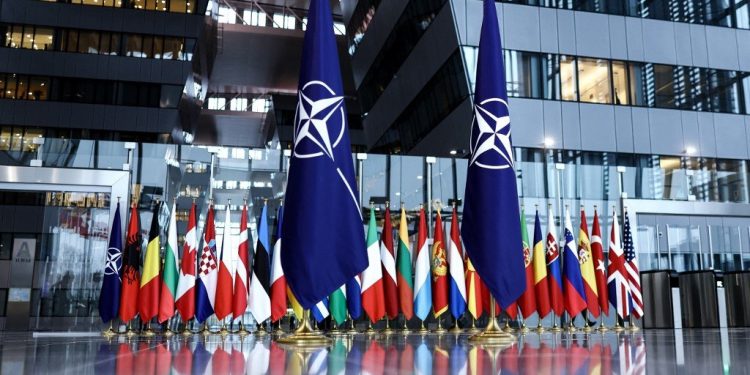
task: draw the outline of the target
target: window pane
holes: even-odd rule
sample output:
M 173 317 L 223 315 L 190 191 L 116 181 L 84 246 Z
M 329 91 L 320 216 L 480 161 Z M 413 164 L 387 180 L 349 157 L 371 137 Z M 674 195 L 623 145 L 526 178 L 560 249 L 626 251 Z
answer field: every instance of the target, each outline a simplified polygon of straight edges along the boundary
M 246 23 L 250 25 L 257 26 L 262 26 L 262 27 L 266 26 L 266 18 L 265 14 L 259 11 L 255 10 L 245 9 L 243 12 L 243 18 Z
M 707 69 L 708 73 L 708 83 L 711 94 L 710 98 L 711 102 L 711 110 L 721 112 L 739 113 L 739 98 L 737 74 L 733 71 L 718 70 L 712 69 Z
M 626 105 L 630 104 L 629 99 L 627 74 L 626 65 L 624 62 L 614 61 L 612 63 L 612 72 L 614 92 L 614 104 L 622 104 Z
M 542 63 L 542 76 L 541 80 L 543 84 L 544 99 L 553 100 L 560 100 L 560 75 L 559 56 L 555 54 L 548 54 L 543 56 Z
M 22 41 L 22 26 L 14 25 L 10 31 L 10 35 L 6 34 L 6 38 L 8 38 L 8 42 L 6 42 L 9 47 L 14 48 L 20 48 Z
M 750 74 L 746 73 L 740 73 L 745 77 L 742 79 L 742 83 L 744 95 L 744 113 L 746 114 L 750 114 Z
M 608 61 L 599 59 L 578 58 L 578 70 L 580 95 L 581 101 L 595 103 L 611 103 L 609 70 Z
M 128 35 L 126 45 L 126 56 L 142 57 L 146 57 L 143 51 L 143 41 L 141 36 L 137 35 Z
M 5 94 L 5 98 L 8 99 L 16 99 L 17 78 L 16 74 L 10 74 L 7 79 L 7 83 L 5 89 L 6 89 Z
M 48 100 L 49 79 L 41 77 L 32 77 L 30 81 L 29 95 L 28 99 L 33 100 Z
M 172 12 L 182 13 L 186 13 L 187 8 L 185 0 L 170 0 L 169 3 L 169 11 Z
M 7 80 L 6 79 L 6 75 L 1 73 L 0 74 L 0 98 L 3 98 L 5 95 L 5 89 Z
M 52 50 L 53 44 L 53 37 L 54 31 L 50 28 L 43 28 L 37 27 L 35 31 L 34 42 L 34 49 L 48 50 Z
M 153 48 L 154 46 L 154 37 L 150 36 L 143 36 L 143 52 L 144 56 L 143 57 L 149 58 L 153 58 L 154 56 Z
M 89 31 L 81 31 L 79 39 L 78 52 L 85 53 L 92 53 L 97 54 L 99 50 L 99 35 L 97 32 Z
M 363 170 L 361 171 L 363 180 L 362 187 L 362 197 L 364 205 L 368 205 L 371 200 L 375 198 L 383 198 L 387 199 L 386 194 L 386 162 L 387 156 L 385 155 L 368 154 L 367 158 L 363 162 Z
M 538 55 L 533 53 L 505 50 L 505 66 L 508 96 L 535 98 L 541 97 L 539 87 L 539 74 L 540 68 Z
M 576 84 L 576 73 L 574 57 L 562 55 L 560 57 L 560 74 L 561 78 L 562 100 L 571 101 L 577 100 L 578 96 Z
M 22 48 L 28 49 L 32 49 L 33 47 L 33 33 L 34 31 L 32 26 L 25 26 L 23 32 L 22 44 Z
M 164 45 L 162 58 L 166 59 L 170 59 L 174 60 L 179 59 L 183 44 L 183 38 L 178 38 L 166 37 L 164 40 Z
M 234 10 L 226 6 L 219 6 L 219 13 L 218 22 L 221 23 L 232 24 L 236 23 L 236 16 Z
M 672 108 L 676 107 L 675 101 L 674 76 L 674 66 L 654 64 L 645 64 L 645 76 L 649 107 Z

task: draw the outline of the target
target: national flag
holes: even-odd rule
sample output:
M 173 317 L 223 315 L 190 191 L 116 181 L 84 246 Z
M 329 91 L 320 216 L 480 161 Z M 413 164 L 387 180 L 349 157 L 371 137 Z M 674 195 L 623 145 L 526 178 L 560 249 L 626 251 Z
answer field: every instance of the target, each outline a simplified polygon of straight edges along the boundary
M 347 317 L 347 309 L 346 290 L 346 286 L 342 285 L 341 287 L 333 292 L 329 298 L 329 307 L 330 313 L 332 317 L 338 325 L 342 325 L 346 321 Z
M 214 210 L 213 205 L 209 205 L 204 232 L 203 249 L 199 261 L 199 272 L 196 284 L 196 319 L 200 324 L 207 320 L 214 312 L 214 304 L 216 291 L 218 267 L 216 253 L 216 248 L 214 214 Z
M 379 238 L 377 232 L 376 221 L 373 207 L 370 207 L 370 217 L 367 232 L 367 239 L 368 267 L 361 273 L 362 291 L 362 306 L 373 324 L 381 319 L 385 314 L 385 300 L 382 281 L 382 269 L 380 255 L 380 247 Z
M 433 359 L 432 354 L 430 350 L 427 346 L 424 340 L 417 348 L 415 352 L 414 366 L 413 373 L 417 375 L 424 375 L 433 373 Z
M 122 285 L 120 297 L 119 314 L 121 321 L 128 322 L 134 318 L 137 313 L 139 285 L 140 281 L 140 265 L 142 241 L 140 227 L 139 215 L 136 203 L 134 202 L 131 208 L 130 216 L 126 238 L 126 243 L 123 255 L 122 269 Z
M 303 313 L 304 310 L 297 300 L 290 288 L 287 287 L 286 292 L 290 307 L 292 308 L 293 312 L 297 319 L 302 319 Z
M 463 315 L 466 310 L 467 299 L 466 292 L 466 281 L 464 271 L 464 259 L 459 232 L 460 232 L 456 206 L 454 204 L 451 221 L 450 240 L 448 244 L 448 265 L 450 272 L 450 305 L 451 313 L 455 319 L 459 319 Z
M 278 208 L 276 223 L 276 241 L 274 245 L 272 257 L 271 282 L 271 321 L 275 322 L 282 318 L 286 313 L 287 309 L 287 298 L 286 294 L 287 286 L 286 279 L 281 262 L 281 247 L 282 235 L 281 228 L 283 221 L 283 205 Z
M 524 261 L 526 289 L 525 290 L 517 302 L 521 310 L 523 318 L 527 318 L 536 311 L 536 299 L 534 281 L 534 275 L 532 263 L 532 253 L 529 244 L 527 229 L 525 212 L 521 208 L 520 223 L 522 246 L 522 252 Z
M 518 303 L 514 302 L 505 309 L 506 314 L 508 315 L 511 320 L 517 320 L 518 316 Z M 500 310 L 496 308 L 496 312 Z
M 101 287 L 98 307 L 100 316 L 103 322 L 107 323 L 118 315 L 120 299 L 120 292 L 122 285 L 121 273 L 122 263 L 122 232 L 120 214 L 120 204 L 118 201 L 112 224 L 109 239 L 109 244 L 107 252 L 103 278 Z
M 269 238 L 267 218 L 267 203 L 264 202 L 259 221 L 257 230 L 258 236 L 252 267 L 252 276 L 249 289 L 249 300 L 250 310 L 255 320 L 260 324 L 271 317 L 270 286 L 270 260 L 268 252 L 269 246 L 268 242 Z M 283 250 L 281 254 L 285 254 L 288 250 Z M 295 293 L 298 298 L 300 297 Z
M 609 261 L 607 270 L 608 276 L 607 280 L 609 301 L 612 304 L 620 318 L 625 319 L 630 313 L 630 305 L 631 301 L 629 285 L 627 279 L 627 272 L 625 268 L 625 256 L 622 249 L 619 244 L 620 238 L 620 234 L 619 225 L 616 213 L 613 209 L 612 224 L 610 235 L 608 258 Z
M 536 210 L 535 217 L 533 245 L 532 265 L 534 276 L 534 284 L 536 299 L 537 311 L 541 320 L 548 315 L 551 310 L 550 296 L 547 273 L 547 266 L 545 256 L 545 247 L 544 247 L 540 220 L 538 210 Z
M 609 315 L 609 307 L 607 282 L 605 262 L 603 253 L 603 249 L 600 226 L 597 209 L 595 212 L 592 226 L 591 249 L 595 267 L 595 275 L 599 306 L 604 315 Z
M 140 283 L 140 288 L 138 296 L 140 317 L 143 322 L 147 322 L 157 315 L 159 307 L 160 284 L 161 280 L 159 278 L 161 262 L 160 255 L 160 246 L 159 235 L 160 229 L 158 219 L 159 203 L 157 203 L 154 208 L 149 236 L 146 252 L 144 259 L 143 270 Z
M 430 277 L 430 258 L 429 249 L 427 241 L 427 227 L 424 208 L 420 206 L 417 249 L 415 269 L 414 306 L 414 313 L 420 320 L 424 321 L 430 312 L 432 295 Z
M 362 284 L 360 276 L 356 274 L 356 276 L 349 280 L 346 284 L 345 288 L 347 292 L 347 297 L 346 301 L 349 314 L 352 319 L 357 319 L 361 316 L 362 310 L 362 301 L 361 296 Z
M 470 153 L 464 202 L 462 233 L 466 251 L 484 282 L 501 306 L 506 307 L 518 299 L 525 290 L 523 254 L 519 250 L 521 243 L 521 232 L 519 226 L 519 211 L 516 174 L 514 166 L 505 72 L 497 14 L 494 0 L 484 0 L 484 12 L 478 52 L 474 106 L 474 117 L 470 140 Z
M 624 211 L 624 218 L 623 243 L 623 249 L 625 260 L 624 265 L 630 293 L 631 301 L 631 314 L 637 319 L 643 316 L 643 301 L 641 293 L 640 276 L 639 271 L 637 254 L 635 250 L 633 240 L 629 218 L 627 211 Z
M 469 258 L 465 258 L 466 270 L 466 281 L 467 303 L 467 308 L 475 320 L 480 318 L 483 313 L 483 297 L 482 284 L 478 274 L 475 269 Z
M 311 311 L 312 315 L 316 322 L 320 323 L 328 317 L 330 313 L 328 307 L 329 304 L 328 297 L 325 297 L 324 299 L 318 302 L 311 307 Z
M 437 210 L 434 231 L 434 237 L 432 247 L 431 267 L 432 295 L 433 313 L 436 318 L 443 314 L 448 309 L 449 301 L 448 273 L 447 258 L 445 249 L 445 245 L 441 215 Z
M 247 223 L 248 219 L 247 204 L 244 203 L 240 219 L 240 229 L 237 248 L 237 258 L 235 262 L 234 285 L 234 289 L 232 305 L 232 315 L 234 319 L 242 317 L 247 309 L 248 303 L 248 273 L 249 261 L 248 257 L 249 251 L 249 241 L 250 235 Z M 285 303 L 284 289 L 282 288 L 281 293 Z
M 393 229 L 391 223 L 391 214 L 390 209 L 387 205 L 386 207 L 381 235 L 381 242 L 380 255 L 382 266 L 383 282 L 382 280 L 385 300 L 385 306 L 387 318 L 392 320 L 397 318 L 399 309 L 396 267 L 396 260 L 393 242 Z
M 217 319 L 222 320 L 232 313 L 233 291 L 234 282 L 233 278 L 234 272 L 234 265 L 237 253 L 231 232 L 230 213 L 229 204 L 226 204 L 222 241 L 219 253 L 219 266 L 215 302 L 214 308 Z
M 175 298 L 178 281 L 177 233 L 176 224 L 177 219 L 176 214 L 176 203 L 174 203 L 171 210 L 167 235 L 167 242 L 164 255 L 164 264 L 162 278 L 161 295 L 158 316 L 158 321 L 162 323 L 173 317 L 175 313 Z
M 411 320 L 414 311 L 413 304 L 413 290 L 412 267 L 412 258 L 409 241 L 408 228 L 406 214 L 403 204 L 401 205 L 400 222 L 398 236 L 398 248 L 396 256 L 397 262 L 397 284 L 399 296 L 399 307 L 400 311 L 404 316 L 406 320 Z
M 581 211 L 581 217 L 578 242 L 578 254 L 586 301 L 588 310 L 594 318 L 600 316 L 600 310 L 598 298 L 598 293 L 594 268 L 594 261 L 589 240 L 587 222 L 584 210 L 582 206 Z
M 285 202 L 287 217 L 282 226 L 283 238 L 282 264 L 290 287 L 303 307 L 310 308 L 368 267 L 368 255 L 361 227 L 362 219 L 349 137 L 343 89 L 330 3 L 326 0 L 311 0 L 308 12 L 308 20 L 303 44 L 301 69 L 298 90 L 298 103 L 295 119 L 294 144 L 290 161 Z
M 546 260 L 549 274 L 548 281 L 551 306 L 556 316 L 562 316 L 564 310 L 563 283 L 561 271 L 559 246 L 556 236 L 557 231 L 551 205 L 549 205 L 547 218 L 548 228 L 546 239 Z
M 563 257 L 563 284 L 565 308 L 572 320 L 577 315 L 586 308 L 585 294 L 578 255 L 575 246 L 575 241 L 572 234 L 572 226 L 568 209 L 566 207 L 565 214 L 564 234 L 565 240 L 565 245 Z
M 182 257 L 180 263 L 179 278 L 177 288 L 175 305 L 180 314 L 182 321 L 186 322 L 195 316 L 195 286 L 197 270 L 196 271 L 198 241 L 196 223 L 196 204 L 193 203 L 190 210 L 186 234 L 185 233 Z

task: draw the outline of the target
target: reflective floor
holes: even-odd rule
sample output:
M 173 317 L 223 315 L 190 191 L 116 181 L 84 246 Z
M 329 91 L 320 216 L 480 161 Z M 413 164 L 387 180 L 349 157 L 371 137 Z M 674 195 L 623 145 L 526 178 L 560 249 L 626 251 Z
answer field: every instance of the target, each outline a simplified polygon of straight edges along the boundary
M 750 329 L 725 330 L 643 331 L 635 333 L 554 334 L 550 333 L 519 335 L 515 345 L 499 350 L 472 346 L 467 341 L 468 335 L 400 335 L 369 337 L 363 334 L 335 340 L 331 348 L 301 351 L 279 345 L 268 338 L 228 336 L 223 340 L 218 334 L 205 339 L 201 336 L 145 339 L 118 337 L 108 340 L 102 337 L 34 337 L 29 333 L 0 333 L 0 373 L 5 374 L 37 374 L 56 373 L 81 375 L 86 374 L 298 374 L 302 373 L 331 374 L 384 374 L 400 373 L 439 374 L 454 373 L 477 374 L 501 373 L 562 374 L 689 374 L 750 374 Z

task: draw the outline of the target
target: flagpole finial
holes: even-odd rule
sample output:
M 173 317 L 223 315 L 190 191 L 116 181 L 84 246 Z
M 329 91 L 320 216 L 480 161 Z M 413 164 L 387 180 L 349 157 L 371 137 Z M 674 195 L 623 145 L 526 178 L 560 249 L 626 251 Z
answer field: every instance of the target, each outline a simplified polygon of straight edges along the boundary
M 539 204 L 534 204 L 535 208 L 535 210 L 538 210 Z
M 197 200 L 194 196 L 192 199 L 193 204 L 195 204 Z
M 121 197 L 119 196 L 117 196 L 117 202 L 119 205 Z
M 455 199 L 452 203 L 453 210 L 454 208 L 455 210 L 457 206 L 456 203 Z
M 548 203 L 548 208 L 552 208 L 552 203 Z
M 264 205 L 267 205 L 268 201 L 268 198 L 264 198 L 263 201 L 264 201 Z
M 595 211 L 596 211 L 597 207 L 597 206 L 595 203 L 593 206 Z
M 385 201 L 386 208 L 389 208 L 390 206 L 390 201 L 386 200 L 386 203 Z
M 403 201 L 401 201 L 400 204 L 401 209 L 404 209 L 404 205 L 405 206 Z
M 583 211 L 585 207 L 583 206 L 585 205 L 581 204 L 580 207 L 582 211 Z
M 231 199 L 227 199 L 227 209 L 231 204 Z
M 280 206 L 283 206 L 284 203 L 284 199 L 282 198 L 280 198 L 279 201 Z
M 369 204 L 371 208 L 374 204 L 374 201 L 370 200 L 369 203 Z

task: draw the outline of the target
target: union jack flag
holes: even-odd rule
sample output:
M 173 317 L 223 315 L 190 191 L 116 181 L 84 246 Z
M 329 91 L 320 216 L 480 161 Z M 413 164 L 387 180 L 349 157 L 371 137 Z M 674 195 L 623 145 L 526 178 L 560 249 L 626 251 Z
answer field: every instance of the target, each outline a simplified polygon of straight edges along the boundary
M 607 280 L 609 301 L 614 306 L 618 316 L 624 320 L 629 314 L 631 302 L 629 284 L 626 276 L 627 272 L 625 266 L 626 260 L 619 242 L 620 240 L 620 233 L 617 215 L 613 211 L 612 220 L 612 226 L 610 236 L 608 257 L 609 261 L 607 272 L 608 276 Z

